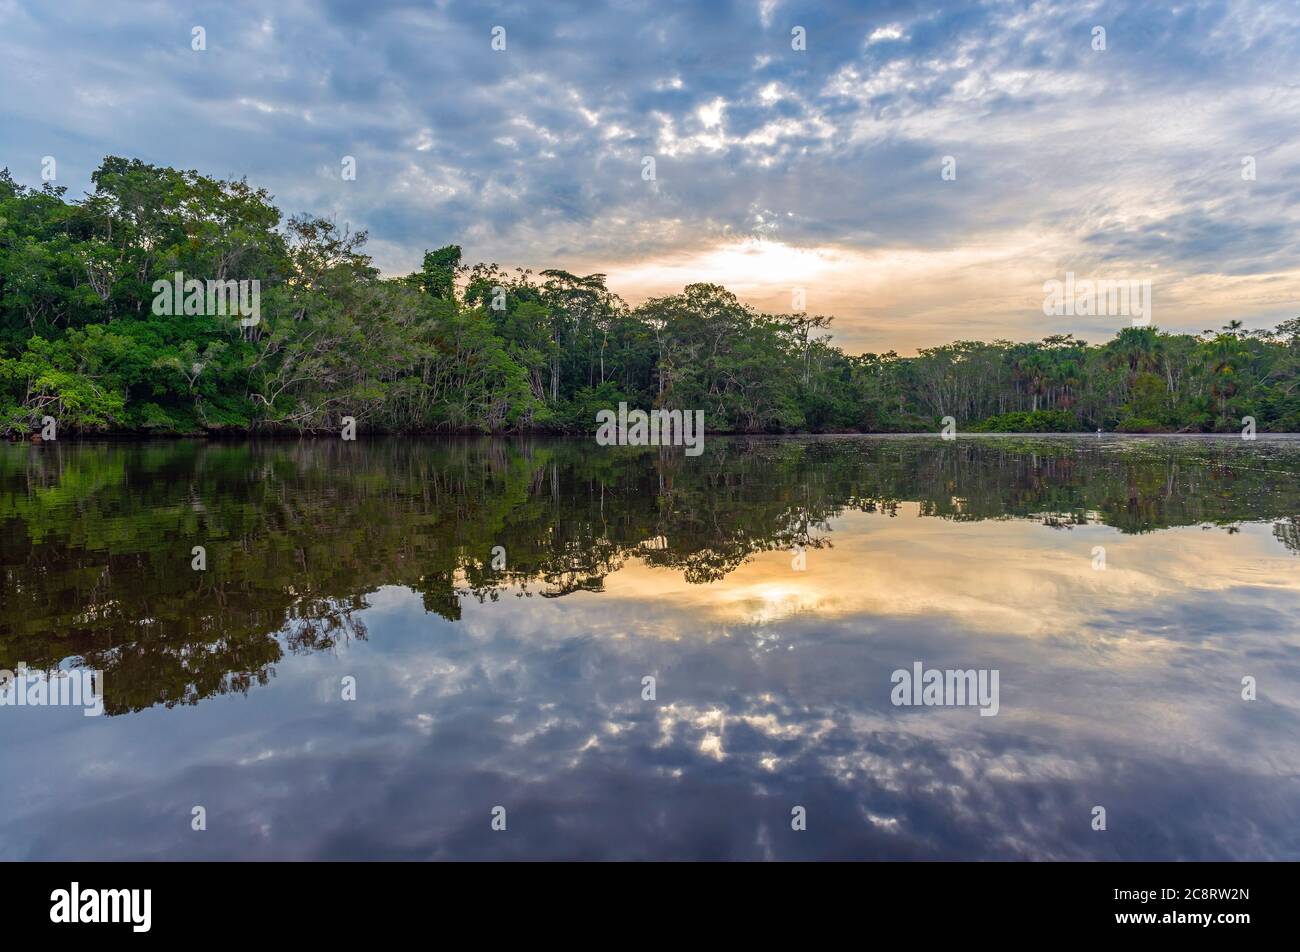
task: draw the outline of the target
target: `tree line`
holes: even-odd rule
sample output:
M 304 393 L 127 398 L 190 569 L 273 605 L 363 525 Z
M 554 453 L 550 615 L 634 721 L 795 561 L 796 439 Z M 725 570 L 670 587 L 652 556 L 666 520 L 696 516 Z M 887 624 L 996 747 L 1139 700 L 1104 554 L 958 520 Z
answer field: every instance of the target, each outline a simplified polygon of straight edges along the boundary
M 607 287 L 604 275 L 466 265 L 456 244 L 425 253 L 419 272 L 385 279 L 364 250 L 367 236 L 310 214 L 283 218 L 266 189 L 110 155 L 92 176 L 94 192 L 70 202 L 63 186 L 24 187 L 0 171 L 0 430 L 11 436 L 38 432 L 48 416 L 65 432 L 161 434 L 339 431 L 345 416 L 372 432 L 593 432 L 596 411 L 619 405 L 705 411 L 708 429 L 735 433 L 933 431 L 949 415 L 965 430 L 1020 431 L 1236 432 L 1249 415 L 1260 431 L 1300 431 L 1300 317 L 1268 330 L 1246 330 L 1239 321 L 1194 336 L 1130 326 L 1098 346 L 1064 333 L 1035 342 L 959 341 L 903 357 L 894 352 L 849 354 L 831 343 L 826 315 L 759 313 L 719 285 L 700 283 L 631 308 Z M 260 304 L 256 322 L 179 307 L 155 314 L 156 282 L 172 282 L 177 273 L 197 280 L 259 282 Z

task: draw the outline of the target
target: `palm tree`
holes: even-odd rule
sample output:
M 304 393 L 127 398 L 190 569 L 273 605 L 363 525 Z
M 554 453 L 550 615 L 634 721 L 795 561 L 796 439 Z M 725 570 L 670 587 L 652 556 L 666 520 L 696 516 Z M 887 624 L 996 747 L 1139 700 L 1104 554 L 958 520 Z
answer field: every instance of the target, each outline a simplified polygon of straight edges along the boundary
M 1058 401 L 1062 408 L 1069 409 L 1074 406 L 1076 399 L 1074 391 L 1081 383 L 1081 374 L 1079 362 L 1071 356 L 1059 362 L 1055 369 L 1054 380 L 1061 386 L 1061 395 Z
M 1122 367 L 1127 369 L 1126 388 L 1130 390 L 1139 373 L 1157 368 L 1163 347 L 1156 329 L 1148 327 L 1129 327 L 1121 330 L 1114 340 L 1106 344 L 1106 364 L 1108 368 Z
M 1226 404 L 1228 400 L 1237 393 L 1240 387 L 1240 373 L 1243 363 L 1249 358 L 1249 354 L 1236 333 L 1243 324 L 1239 321 L 1231 321 L 1222 332 L 1206 345 L 1206 363 L 1209 370 L 1211 392 L 1218 400 L 1220 418 L 1227 418 Z

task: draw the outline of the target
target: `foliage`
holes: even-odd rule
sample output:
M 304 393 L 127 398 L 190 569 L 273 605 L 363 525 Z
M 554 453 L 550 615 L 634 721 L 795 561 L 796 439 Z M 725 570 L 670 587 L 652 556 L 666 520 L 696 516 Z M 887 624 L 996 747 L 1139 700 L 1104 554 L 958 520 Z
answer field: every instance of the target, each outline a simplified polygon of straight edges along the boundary
M 829 343 L 829 316 L 758 313 L 721 286 L 699 283 L 631 308 L 607 288 L 604 275 L 464 265 L 459 244 L 428 251 L 414 274 L 384 279 L 364 251 L 367 236 L 308 215 L 283 221 L 269 194 L 246 184 L 109 156 L 93 176 L 95 191 L 80 202 L 67 201 L 62 187 L 25 188 L 0 171 L 0 430 L 13 435 L 37 431 L 44 416 L 54 416 L 65 432 L 199 433 L 336 430 L 347 415 L 363 430 L 397 432 L 592 431 L 596 411 L 624 401 L 638 408 L 703 409 L 708 429 L 741 433 L 933 431 L 947 415 L 969 430 L 1041 432 L 1071 430 L 1233 432 L 1251 415 L 1260 431 L 1300 431 L 1300 317 L 1269 331 L 1247 331 L 1235 320 L 1215 334 L 1166 334 L 1153 327 L 1126 328 L 1100 347 L 1062 334 L 1035 343 L 959 341 L 904 357 L 895 353 L 850 355 Z M 248 327 L 230 315 L 154 314 L 154 283 L 179 273 L 199 280 L 260 282 L 260 316 Z
M 972 427 L 973 432 L 1029 433 L 1052 432 L 1076 432 L 1080 430 L 1080 424 L 1078 418 L 1068 410 L 1060 409 L 1032 411 L 1015 411 L 991 417 Z

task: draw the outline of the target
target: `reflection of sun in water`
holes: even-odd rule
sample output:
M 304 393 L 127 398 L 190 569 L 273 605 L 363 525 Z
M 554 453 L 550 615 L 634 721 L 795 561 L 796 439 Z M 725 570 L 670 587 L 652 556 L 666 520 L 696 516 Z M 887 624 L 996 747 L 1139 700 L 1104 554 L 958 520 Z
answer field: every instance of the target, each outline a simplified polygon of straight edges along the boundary
M 725 601 L 734 606 L 737 614 L 747 616 L 750 621 L 760 623 L 787 618 L 800 612 L 815 609 L 819 601 L 815 593 L 800 585 L 787 582 L 763 582 L 739 588 L 728 593 Z

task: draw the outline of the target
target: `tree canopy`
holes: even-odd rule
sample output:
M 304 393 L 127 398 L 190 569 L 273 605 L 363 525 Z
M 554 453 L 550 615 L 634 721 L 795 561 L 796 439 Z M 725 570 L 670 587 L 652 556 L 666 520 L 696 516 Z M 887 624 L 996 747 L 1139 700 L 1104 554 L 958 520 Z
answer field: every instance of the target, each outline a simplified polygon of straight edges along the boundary
M 1245 331 L 1239 321 L 1194 336 L 1130 326 L 1101 346 L 1060 334 L 1032 343 L 959 341 L 906 357 L 894 353 L 849 355 L 831 342 L 827 315 L 757 313 L 723 287 L 702 282 L 631 308 L 607 287 L 604 275 L 464 265 L 458 244 L 425 252 L 420 272 L 385 279 L 364 251 L 367 236 L 313 215 L 284 219 L 264 188 L 110 156 L 93 175 L 94 193 L 69 202 L 62 187 L 25 188 L 0 171 L 0 430 L 12 435 L 37 431 L 46 415 L 71 432 L 197 433 L 336 430 L 345 415 L 374 432 L 591 432 L 597 410 L 618 405 L 705 411 L 709 430 L 744 432 L 933 430 L 949 415 L 964 429 L 1003 431 L 1236 431 L 1249 415 L 1261 431 L 1300 431 L 1300 317 L 1267 331 Z M 179 273 L 199 280 L 260 282 L 260 319 L 246 327 L 229 315 L 153 313 L 153 284 Z

